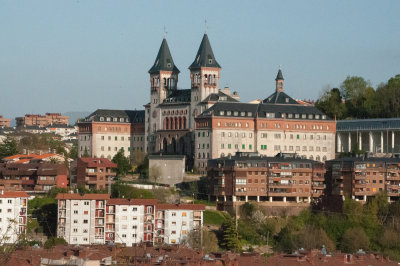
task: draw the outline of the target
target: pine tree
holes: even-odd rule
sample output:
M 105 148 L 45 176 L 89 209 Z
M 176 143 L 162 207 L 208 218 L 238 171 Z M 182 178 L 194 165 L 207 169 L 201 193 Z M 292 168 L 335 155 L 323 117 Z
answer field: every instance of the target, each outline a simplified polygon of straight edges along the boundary
M 7 136 L 0 145 L 0 159 L 4 158 L 5 157 L 14 155 L 18 153 L 17 144 L 16 140 L 12 137 L 8 135 Z
M 223 236 L 221 245 L 227 249 L 237 252 L 241 251 L 241 244 L 238 238 L 238 232 L 236 228 L 234 220 L 230 218 L 223 223 L 221 227 L 222 232 Z

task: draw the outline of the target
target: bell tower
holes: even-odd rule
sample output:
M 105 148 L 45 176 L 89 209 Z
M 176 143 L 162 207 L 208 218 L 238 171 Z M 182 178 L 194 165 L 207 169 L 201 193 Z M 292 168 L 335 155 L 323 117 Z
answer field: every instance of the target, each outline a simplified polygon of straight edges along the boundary
M 283 84 L 284 79 L 283 76 L 281 69 L 280 68 L 278 72 L 275 81 L 276 79 L 276 92 L 282 92 L 284 91 Z
M 150 75 L 150 103 L 146 107 L 146 117 L 145 136 L 147 144 L 145 148 L 147 152 L 154 152 L 154 144 L 156 136 L 154 133 L 161 129 L 162 125 L 161 118 L 161 110 L 159 106 L 171 93 L 177 89 L 179 69 L 175 65 L 172 57 L 165 37 L 163 39 L 156 58 L 154 64 L 148 72 Z
M 203 110 L 199 110 L 199 107 L 197 105 L 209 95 L 213 93 L 218 93 L 218 85 L 220 74 L 221 67 L 216 60 L 211 47 L 207 34 L 205 33 L 202 40 L 194 61 L 189 68 L 190 72 L 191 84 L 191 103 L 193 112 L 191 115 L 191 125 L 193 125 L 194 117 L 200 114 Z

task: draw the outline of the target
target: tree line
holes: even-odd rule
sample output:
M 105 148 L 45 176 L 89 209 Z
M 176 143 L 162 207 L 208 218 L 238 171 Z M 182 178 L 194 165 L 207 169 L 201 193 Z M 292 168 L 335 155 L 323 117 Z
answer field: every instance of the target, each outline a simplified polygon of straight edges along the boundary
M 316 102 L 315 106 L 330 117 L 340 120 L 345 119 L 387 118 L 400 117 L 400 74 L 399 74 L 389 79 L 386 83 L 379 84 L 376 89 L 372 87 L 371 82 L 362 77 L 354 76 L 348 76 L 341 84 L 339 88 L 332 88 L 328 87 L 323 90 L 322 94 Z

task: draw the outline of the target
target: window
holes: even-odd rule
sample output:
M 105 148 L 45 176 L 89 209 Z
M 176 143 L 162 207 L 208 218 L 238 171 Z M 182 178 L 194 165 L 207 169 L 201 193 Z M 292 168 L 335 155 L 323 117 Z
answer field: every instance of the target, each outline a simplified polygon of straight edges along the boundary
M 172 212 L 171 216 L 176 216 L 176 213 L 174 212 Z
M 249 145 L 249 149 L 251 150 L 252 149 L 252 145 L 250 143 Z
M 76 229 L 75 227 L 73 230 L 74 233 L 77 233 L 78 231 L 77 227 Z
M 182 217 L 186 217 L 186 212 L 183 212 L 182 215 Z
M 137 225 L 134 225 L 133 224 L 132 229 L 137 229 Z
M 84 215 L 88 215 L 88 211 L 84 211 Z
M 74 214 L 78 214 L 78 210 L 74 210 Z
M 84 225 L 85 224 L 88 224 L 88 220 L 84 219 L 86 220 L 83 220 Z
M 126 234 L 122 234 L 122 238 L 126 238 Z
M 12 204 L 12 200 L 8 200 L 8 203 L 11 204 Z
M 79 221 L 75 219 L 73 222 L 75 224 L 79 223 L 77 222 Z
M 84 205 L 88 206 L 89 205 L 89 201 L 85 201 L 84 204 Z
M 245 144 L 242 144 L 242 148 L 244 151 L 245 147 Z
M 176 231 L 174 229 L 172 232 L 171 230 L 171 234 L 176 234 Z
M 137 211 L 137 208 L 135 207 L 131 210 L 135 212 Z
M 228 149 L 231 149 L 231 144 L 228 144 Z

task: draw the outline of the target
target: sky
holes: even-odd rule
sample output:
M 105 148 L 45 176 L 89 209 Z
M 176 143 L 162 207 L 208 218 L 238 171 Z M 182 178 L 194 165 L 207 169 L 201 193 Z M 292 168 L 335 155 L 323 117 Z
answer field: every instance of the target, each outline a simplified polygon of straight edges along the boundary
M 118 109 L 143 109 L 150 98 L 150 87 L 148 71 L 153 64 L 166 29 L 168 43 L 175 63 L 180 70 L 178 87 L 183 89 L 190 88 L 190 83 L 188 67 L 193 62 L 203 35 L 206 30 L 216 59 L 222 67 L 219 87 L 229 86 L 232 91 L 237 91 L 243 102 L 265 98 L 274 92 L 277 70 L 281 66 L 285 80 L 284 86 L 287 93 L 296 99 L 317 99 L 325 86 L 338 87 L 347 76 L 360 76 L 371 82 L 374 87 L 400 73 L 400 1 L 337 0 L 333 1 L 310 0 L 250 1 L 225 0 L 211 1 L 166 0 L 154 1 L 102 1 L 66 0 L 6 1 L 0 0 L 0 115 L 11 118 L 29 113 L 42 114 L 46 112 L 93 111 L 99 108 Z

